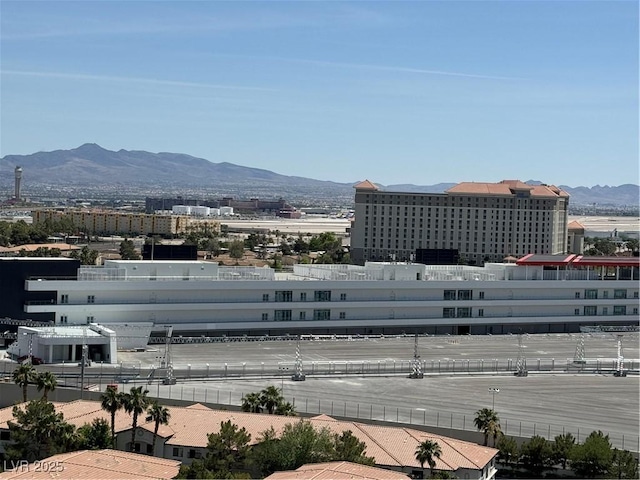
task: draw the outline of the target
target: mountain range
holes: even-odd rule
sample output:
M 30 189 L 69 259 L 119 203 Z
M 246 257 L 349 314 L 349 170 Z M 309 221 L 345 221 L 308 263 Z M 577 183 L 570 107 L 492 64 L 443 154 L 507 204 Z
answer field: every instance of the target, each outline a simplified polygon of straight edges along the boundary
M 228 162 L 214 163 L 205 159 L 177 153 L 152 153 L 145 151 L 125 150 L 111 151 L 94 144 L 87 143 L 75 149 L 36 153 L 28 155 L 8 155 L 0 159 L 0 178 L 5 185 L 12 185 L 15 166 L 22 166 L 24 183 L 66 187 L 75 186 L 117 185 L 133 187 L 174 190 L 181 187 L 204 188 L 222 193 L 249 196 L 271 192 L 273 196 L 287 197 L 290 193 L 295 196 L 303 192 L 309 196 L 320 195 L 332 198 L 353 198 L 353 184 L 318 180 L 303 177 L 282 175 L 268 170 L 236 165 Z M 626 205 L 637 206 L 640 202 L 640 188 L 632 183 L 618 186 L 571 187 L 564 185 L 558 185 L 570 194 L 572 205 Z M 456 183 L 441 183 L 434 185 L 380 185 L 384 190 L 441 193 Z M 541 182 L 528 181 L 532 184 Z

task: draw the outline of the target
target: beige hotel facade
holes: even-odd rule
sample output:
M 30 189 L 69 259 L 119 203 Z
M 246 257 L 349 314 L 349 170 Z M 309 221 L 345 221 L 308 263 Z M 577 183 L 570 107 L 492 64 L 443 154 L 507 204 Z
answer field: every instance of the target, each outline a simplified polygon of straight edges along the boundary
M 457 249 L 460 257 L 470 264 L 480 265 L 486 262 L 499 262 L 510 256 L 521 257 L 530 253 L 553 255 L 567 252 L 569 194 L 554 185 L 529 185 L 517 180 L 504 180 L 498 183 L 462 182 L 441 194 L 385 191 L 366 179 L 355 186 L 355 218 L 351 231 L 351 257 L 356 264 L 368 261 L 409 261 L 415 258 L 417 249 Z

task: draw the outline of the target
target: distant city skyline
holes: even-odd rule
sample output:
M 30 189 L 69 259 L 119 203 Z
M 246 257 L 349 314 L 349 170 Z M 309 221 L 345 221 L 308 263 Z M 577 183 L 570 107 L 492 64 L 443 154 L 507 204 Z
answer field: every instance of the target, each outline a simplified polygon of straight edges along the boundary
M 179 153 L 292 175 L 339 182 L 354 182 L 367 178 L 377 183 L 429 185 L 443 182 L 494 181 L 510 178 L 576 186 L 638 184 L 638 2 L 629 1 L 521 2 L 437 1 L 409 2 L 21 2 L 8 0 L 0 3 L 1 79 L 0 156 L 75 148 L 85 143 L 96 143 L 105 148 Z

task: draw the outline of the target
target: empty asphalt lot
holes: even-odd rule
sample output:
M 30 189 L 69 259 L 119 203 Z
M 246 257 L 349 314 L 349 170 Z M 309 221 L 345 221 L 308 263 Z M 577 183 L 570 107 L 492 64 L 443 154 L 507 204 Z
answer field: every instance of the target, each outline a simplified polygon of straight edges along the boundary
M 543 364 L 553 359 L 561 363 L 573 358 L 580 335 L 553 335 L 524 335 L 523 339 L 530 375 L 523 378 L 504 373 L 471 375 L 459 371 L 455 376 L 430 372 L 422 379 L 408 379 L 405 375 L 367 376 L 357 374 L 317 377 L 310 375 L 305 382 L 292 382 L 289 371 L 279 376 L 259 374 L 257 365 L 290 365 L 295 359 L 296 341 L 237 342 L 172 346 L 174 363 L 179 367 L 189 364 L 194 369 L 208 363 L 211 370 L 221 368 L 225 362 L 238 373 L 241 363 L 254 370 L 250 378 L 220 378 L 209 381 L 186 381 L 170 387 L 156 384 L 148 386 L 152 395 L 225 404 L 239 405 L 244 394 L 272 385 L 282 388 L 287 399 L 295 402 L 298 411 L 436 426 L 472 429 L 474 411 L 494 404 L 507 434 L 529 436 L 535 433 L 551 438 L 564 431 L 571 431 L 582 439 L 591 431 L 599 429 L 609 433 L 615 446 L 639 451 L 640 379 L 636 375 L 618 378 L 610 374 L 534 373 L 538 357 Z M 314 362 L 351 362 L 352 367 L 365 362 L 375 366 L 379 362 L 409 362 L 413 355 L 414 338 L 408 337 L 371 340 L 333 341 L 305 341 L 300 344 L 305 371 L 309 372 Z M 427 364 L 456 360 L 459 366 L 465 360 L 516 359 L 518 355 L 518 336 L 464 336 L 460 337 L 420 337 L 418 353 Z M 585 358 L 608 361 L 617 355 L 616 335 L 585 335 Z M 120 361 L 150 366 L 164 350 L 160 348 L 142 353 L 120 352 Z M 623 345 L 626 360 L 640 357 L 637 333 L 624 336 Z M 488 388 L 498 388 L 500 392 L 493 395 Z

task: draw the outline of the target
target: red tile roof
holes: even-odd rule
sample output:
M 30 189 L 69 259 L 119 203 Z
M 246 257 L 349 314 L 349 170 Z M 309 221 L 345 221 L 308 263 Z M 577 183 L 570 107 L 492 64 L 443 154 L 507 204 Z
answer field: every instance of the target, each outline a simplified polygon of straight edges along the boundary
M 265 478 L 265 480 L 349 480 L 409 480 L 410 477 L 401 473 L 379 468 L 347 462 L 329 462 L 325 463 L 311 464 L 304 465 L 293 471 L 287 471 L 277 472 Z
M 366 444 L 366 455 L 374 457 L 376 464 L 395 468 L 408 466 L 419 468 L 419 464 L 415 458 L 415 451 L 419 443 L 427 439 L 437 441 L 442 451 L 441 458 L 436 461 L 436 468 L 440 470 L 481 469 L 497 454 L 497 450 L 492 448 L 443 436 L 403 427 L 380 426 L 348 421 L 339 421 L 325 414 L 308 419 L 315 428 L 328 428 L 331 432 L 340 434 L 348 429 L 360 440 Z M 188 407 L 168 407 L 170 416 L 168 425 L 159 425 L 158 435 L 166 440 L 165 445 L 199 448 L 205 448 L 208 442 L 208 434 L 219 431 L 221 423 L 230 420 L 240 428 L 244 427 L 251 436 L 251 444 L 258 443 L 262 433 L 272 427 L 279 435 L 286 424 L 299 421 L 300 418 L 222 410 L 214 410 L 200 404 L 195 404 Z M 84 400 L 77 400 L 69 403 L 53 402 L 58 412 L 62 412 L 66 421 L 78 427 L 97 418 L 103 418 L 110 423 L 110 415 L 100 407 L 100 402 Z M 116 433 L 131 429 L 131 416 L 122 410 L 116 413 Z M 12 419 L 11 406 L 0 410 L 0 428 L 7 428 L 6 421 Z M 139 427 L 154 432 L 154 422 L 144 422 L 144 416 L 140 416 Z
M 354 188 L 358 190 L 379 190 L 379 187 L 370 181 L 369 180 L 365 180 L 355 185 Z
M 504 180 L 498 183 L 468 182 L 463 182 L 456 185 L 447 190 L 446 193 L 451 194 L 492 195 L 490 196 L 501 195 L 506 195 L 511 196 L 515 194 L 515 191 L 528 191 L 532 197 L 544 197 L 549 198 L 566 197 L 570 196 L 565 192 L 554 185 L 536 185 L 534 186 L 526 184 L 518 180 Z
M 178 474 L 181 462 L 173 460 L 169 460 L 128 452 L 107 449 L 105 450 L 85 450 L 55 455 L 39 462 L 38 469 L 35 464 L 13 470 L 0 473 L 0 480 L 52 479 L 57 478 L 68 480 L 101 480 L 172 479 Z

